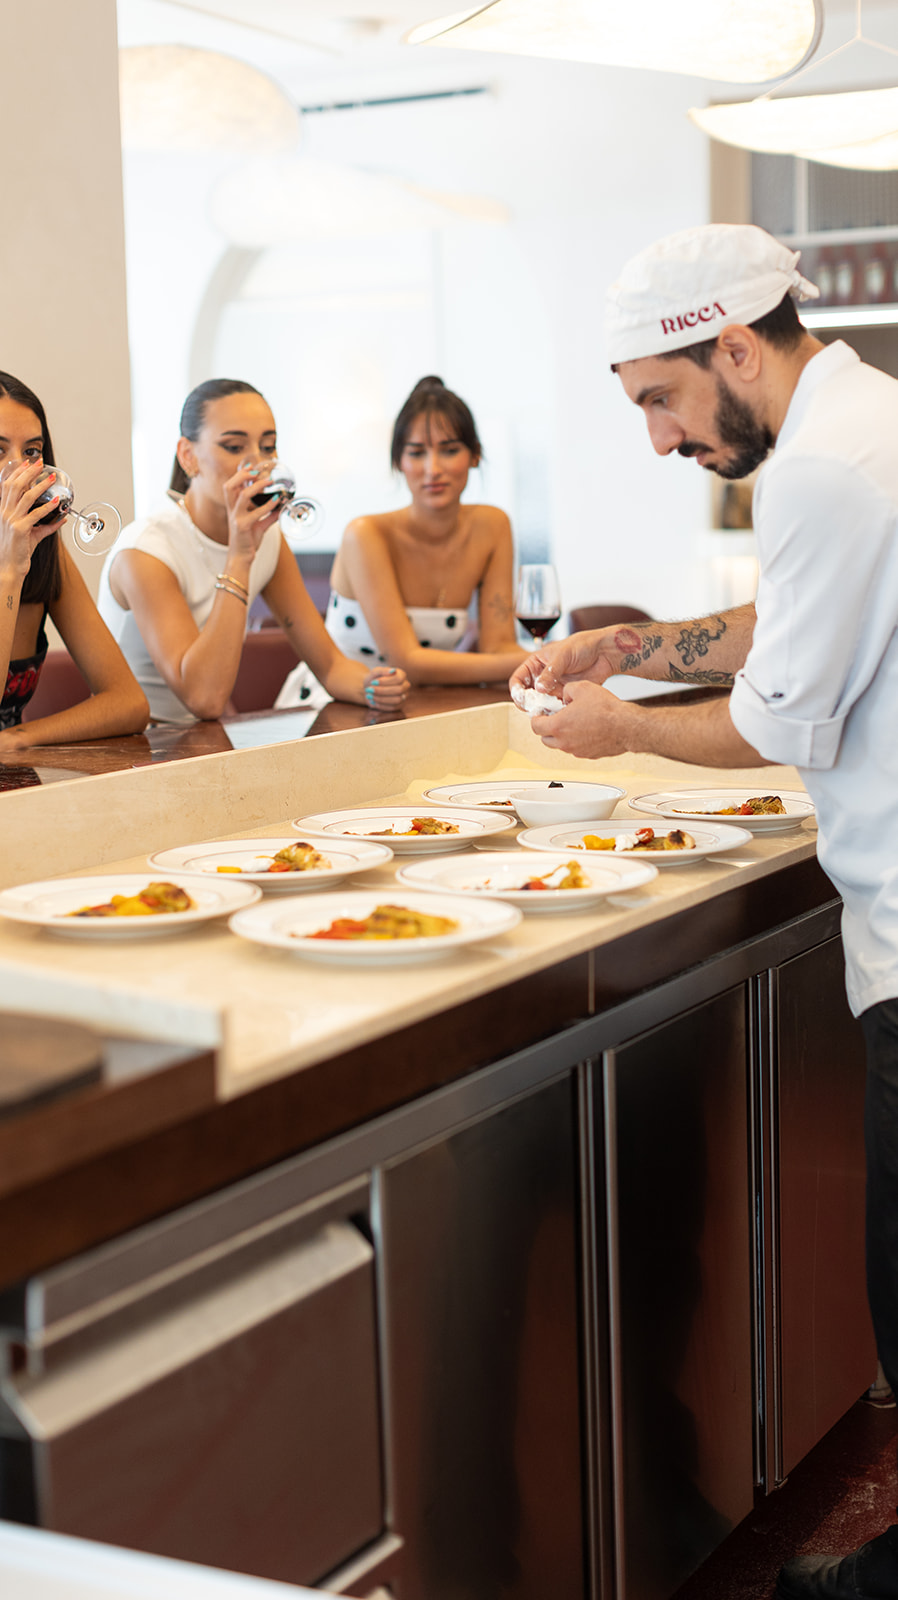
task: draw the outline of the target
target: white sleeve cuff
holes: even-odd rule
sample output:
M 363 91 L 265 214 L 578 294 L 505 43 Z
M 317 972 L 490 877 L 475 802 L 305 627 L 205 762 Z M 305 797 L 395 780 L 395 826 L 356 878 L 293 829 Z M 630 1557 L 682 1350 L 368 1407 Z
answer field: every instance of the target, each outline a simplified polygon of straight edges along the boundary
M 741 736 L 767 760 L 776 764 L 793 765 L 800 768 L 826 770 L 832 768 L 837 758 L 844 724 L 844 717 L 813 721 L 795 718 L 777 707 L 781 703 L 768 701 L 747 681 L 743 671 L 736 678 L 729 705 L 732 722 Z

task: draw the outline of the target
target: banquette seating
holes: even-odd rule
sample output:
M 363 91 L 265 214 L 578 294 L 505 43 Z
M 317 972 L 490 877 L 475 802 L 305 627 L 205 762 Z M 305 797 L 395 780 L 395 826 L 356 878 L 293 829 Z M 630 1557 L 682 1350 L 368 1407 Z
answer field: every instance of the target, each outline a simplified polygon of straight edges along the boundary
M 569 614 L 570 633 L 601 628 L 617 622 L 635 622 L 652 620 L 644 610 L 630 605 L 603 604 L 574 608 Z

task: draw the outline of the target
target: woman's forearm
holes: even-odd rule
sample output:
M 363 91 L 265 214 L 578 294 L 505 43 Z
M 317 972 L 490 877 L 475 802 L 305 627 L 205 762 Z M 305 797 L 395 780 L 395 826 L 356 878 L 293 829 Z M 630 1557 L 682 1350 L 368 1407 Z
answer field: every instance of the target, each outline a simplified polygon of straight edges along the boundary
M 73 743 L 141 732 L 148 722 L 149 709 L 145 696 L 133 678 L 130 684 L 98 692 L 85 700 L 60 712 L 22 724 L 0 736 L 0 749 L 6 739 L 11 747 L 24 749 L 34 746 Z
M 517 648 L 504 652 L 493 653 L 446 651 L 419 646 L 415 649 L 387 656 L 387 664 L 403 668 L 412 684 L 473 684 L 505 681 L 526 657 L 526 652 Z
M 0 699 L 5 688 L 11 658 L 18 615 L 23 578 L 21 574 L 5 569 L 0 571 Z
M 214 719 L 221 715 L 228 703 L 239 670 L 245 635 L 247 608 L 242 599 L 232 592 L 218 589 L 209 618 L 181 658 L 178 669 L 178 680 L 173 686 L 189 711 L 199 719 Z

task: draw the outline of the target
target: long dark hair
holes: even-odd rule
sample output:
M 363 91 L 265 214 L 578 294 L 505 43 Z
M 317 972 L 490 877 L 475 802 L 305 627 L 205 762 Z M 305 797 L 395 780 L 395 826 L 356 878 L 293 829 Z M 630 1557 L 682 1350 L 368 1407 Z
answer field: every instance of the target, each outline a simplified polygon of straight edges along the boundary
M 245 381 L 221 378 L 207 380 L 194 388 L 185 400 L 180 417 L 180 435 L 194 442 L 198 439 L 208 405 L 217 400 L 236 393 L 261 394 L 254 386 Z M 183 494 L 188 490 L 191 481 L 175 455 L 169 487 L 172 491 Z
M 48 606 L 61 596 L 61 582 L 58 531 L 53 532 L 36 545 L 20 596 L 20 604 L 36 603 Z M 42 440 L 42 458 L 45 465 L 51 466 L 56 464 L 52 442 L 43 405 L 31 389 L 10 374 L 0 371 L 0 398 L 7 398 L 33 412 L 38 418 Z
M 473 416 L 468 406 L 458 395 L 447 389 L 439 377 L 431 375 L 423 378 L 418 382 L 403 405 L 395 421 L 391 447 L 391 462 L 394 469 L 399 471 L 402 454 L 411 428 L 417 418 L 423 414 L 428 417 L 439 415 L 445 419 L 454 434 L 471 452 L 477 465 L 483 453 Z

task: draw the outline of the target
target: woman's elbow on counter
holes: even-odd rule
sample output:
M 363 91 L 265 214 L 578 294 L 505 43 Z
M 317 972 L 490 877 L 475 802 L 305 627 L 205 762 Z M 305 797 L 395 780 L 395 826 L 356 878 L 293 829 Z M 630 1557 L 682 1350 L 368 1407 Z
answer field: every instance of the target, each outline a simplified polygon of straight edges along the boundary
M 150 710 L 148 699 L 135 681 L 133 691 L 129 690 L 127 701 L 122 718 L 122 732 L 131 734 L 143 732 L 149 722 Z

